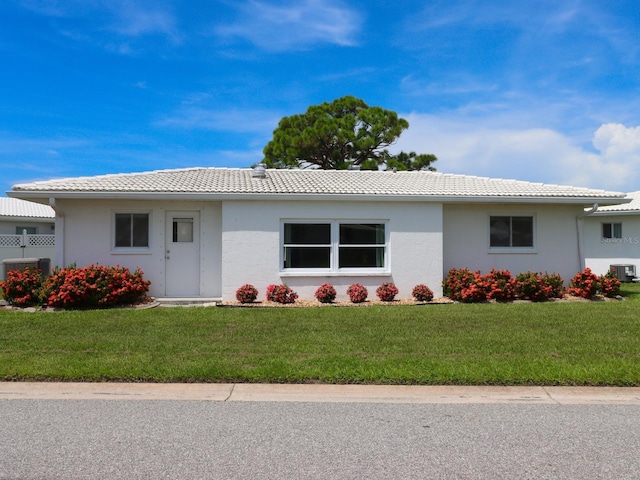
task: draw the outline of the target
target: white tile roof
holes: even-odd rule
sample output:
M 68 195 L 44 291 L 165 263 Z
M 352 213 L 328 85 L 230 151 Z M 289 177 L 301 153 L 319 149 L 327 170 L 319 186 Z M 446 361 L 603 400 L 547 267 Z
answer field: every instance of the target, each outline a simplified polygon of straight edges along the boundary
M 597 213 L 605 214 L 618 213 L 624 214 L 635 213 L 640 213 L 640 191 L 627 193 L 627 197 L 632 199 L 630 203 L 600 207 L 597 211 Z
M 0 197 L 0 217 L 39 218 L 54 220 L 56 214 L 50 206 L 22 200 L 16 198 Z
M 396 197 L 439 200 L 506 199 L 571 199 L 589 202 L 593 199 L 620 201 L 625 194 L 619 192 L 509 180 L 425 171 L 402 172 L 313 170 L 283 170 L 267 169 L 265 178 L 254 178 L 250 169 L 205 168 L 182 169 L 62 179 L 15 185 L 11 194 L 23 198 L 34 198 L 44 195 L 78 197 L 109 193 L 115 196 L 144 197 L 153 194 L 199 194 L 203 198 L 210 197 L 249 196 L 253 197 L 312 196 Z

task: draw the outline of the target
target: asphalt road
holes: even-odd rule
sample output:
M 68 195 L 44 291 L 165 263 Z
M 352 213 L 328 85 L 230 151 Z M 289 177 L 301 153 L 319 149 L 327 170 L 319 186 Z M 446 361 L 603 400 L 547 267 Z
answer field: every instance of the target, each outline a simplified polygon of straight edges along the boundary
M 235 402 L 152 400 L 0 400 L 0 479 L 432 479 L 640 479 L 640 406 L 636 405 L 325 403 L 290 402 Z

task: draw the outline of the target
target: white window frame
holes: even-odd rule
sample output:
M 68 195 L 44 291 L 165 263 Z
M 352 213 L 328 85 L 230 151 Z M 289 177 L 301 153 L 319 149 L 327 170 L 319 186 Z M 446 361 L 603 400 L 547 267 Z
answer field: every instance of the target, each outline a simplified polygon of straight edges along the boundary
M 280 253 L 279 264 L 281 276 L 388 276 L 390 272 L 389 237 L 390 237 L 389 220 L 373 219 L 282 219 L 280 223 L 280 232 L 279 247 Z M 285 254 L 285 245 L 284 241 L 285 235 L 285 224 L 330 224 L 331 245 L 319 244 L 303 245 L 309 247 L 330 247 L 330 264 L 329 268 L 284 268 Z M 339 268 L 339 253 L 341 245 L 339 241 L 340 224 L 379 224 L 384 225 L 384 232 L 385 236 L 384 243 L 375 246 L 384 247 L 384 267 L 373 267 L 355 268 L 351 267 Z M 351 247 L 372 247 L 368 245 L 347 245 Z
M 532 254 L 537 253 L 537 219 L 535 213 L 525 212 L 494 212 L 487 215 L 487 243 L 489 253 L 506 254 L 513 254 L 517 253 L 524 254 Z M 491 217 L 530 217 L 532 220 L 532 246 L 491 246 Z M 510 230 L 510 237 L 512 236 L 512 232 Z
M 152 213 L 148 210 L 112 210 L 111 215 L 111 253 L 124 254 L 130 253 L 135 254 L 151 253 L 152 237 Z M 127 214 L 131 215 L 135 214 L 140 215 L 147 215 L 148 219 L 148 246 L 136 246 L 116 247 L 116 214 Z

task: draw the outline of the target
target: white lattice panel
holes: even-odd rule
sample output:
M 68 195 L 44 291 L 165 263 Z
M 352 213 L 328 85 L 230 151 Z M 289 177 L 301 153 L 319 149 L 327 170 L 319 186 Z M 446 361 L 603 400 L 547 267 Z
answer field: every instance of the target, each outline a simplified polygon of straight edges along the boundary
M 28 246 L 37 247 L 46 247 L 55 246 L 55 235 L 28 235 L 27 240 Z
M 21 247 L 21 241 L 22 235 L 13 235 L 5 234 L 0 236 L 0 247 Z

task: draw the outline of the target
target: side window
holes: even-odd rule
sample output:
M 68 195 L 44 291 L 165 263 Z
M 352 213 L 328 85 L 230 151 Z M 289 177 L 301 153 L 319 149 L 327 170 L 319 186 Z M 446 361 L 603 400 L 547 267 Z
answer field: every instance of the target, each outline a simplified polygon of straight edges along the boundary
M 140 247 L 149 247 L 149 214 L 145 213 L 115 213 L 115 248 Z
M 534 230 L 533 229 L 533 216 L 490 216 L 490 247 L 533 247 Z
M 622 239 L 622 223 L 602 223 L 602 237 L 606 239 Z
M 17 226 L 16 229 L 16 235 L 22 235 L 23 231 L 24 229 L 28 235 L 35 235 L 37 232 L 37 227 L 23 227 Z

